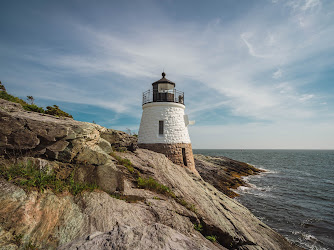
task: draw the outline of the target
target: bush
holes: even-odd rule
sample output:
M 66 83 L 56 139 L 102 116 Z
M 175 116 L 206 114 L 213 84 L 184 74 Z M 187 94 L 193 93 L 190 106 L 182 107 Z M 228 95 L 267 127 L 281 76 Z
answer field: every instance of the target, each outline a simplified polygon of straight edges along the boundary
M 201 223 L 197 224 L 194 224 L 194 229 L 200 232 L 203 230 L 203 227 Z
M 28 111 L 31 111 L 41 113 L 45 113 L 44 109 L 41 107 L 36 106 L 38 105 L 32 104 L 26 104 L 28 105 L 23 105 L 23 108 Z
M 213 235 L 209 235 L 211 236 L 206 236 L 206 239 L 210 240 L 212 242 L 216 242 L 217 241 L 217 237 Z
M 57 105 L 52 105 L 54 106 L 47 106 L 46 109 L 45 113 L 51 115 L 59 117 L 66 117 L 73 118 L 73 116 L 65 112 L 60 109 L 59 108 Z
M 5 100 L 21 104 L 22 106 L 24 105 L 28 105 L 28 103 L 27 103 L 23 100 L 19 98 L 9 94 L 5 91 L 0 91 L 0 98 Z
M 117 155 L 113 152 L 111 152 L 110 155 L 114 158 L 115 158 L 118 164 L 121 165 L 125 166 L 128 170 L 130 173 L 134 173 L 134 171 L 135 171 L 131 162 L 129 159 L 123 158 Z
M 183 206 L 189 210 L 195 213 L 197 213 L 197 210 L 194 204 L 190 204 L 183 199 L 179 198 L 176 198 L 176 200 L 179 204 Z
M 138 177 L 137 182 L 137 184 L 139 188 L 148 189 L 163 194 L 168 195 L 174 198 L 175 196 L 175 194 L 168 188 L 170 187 L 165 186 L 157 181 L 151 177 L 150 177 L 147 179 L 140 177 Z
M 61 117 L 65 117 L 74 118 L 69 114 L 60 109 L 57 105 L 49 106 L 47 106 L 47 110 L 44 110 L 43 108 L 33 104 L 34 98 L 31 96 L 26 96 L 29 98 L 27 99 L 31 101 L 31 104 L 29 104 L 23 100 L 19 98 L 9 94 L 4 90 L 1 90 L 1 86 L 5 87 L 2 84 L 0 87 L 0 98 L 9 101 L 21 104 L 21 105 L 25 110 L 30 111 L 41 113 L 45 113 L 51 115 Z
M 74 170 L 72 173 L 67 179 L 59 179 L 54 173 L 50 174 L 46 173 L 42 170 L 37 169 L 30 161 L 26 164 L 14 164 L 8 167 L 0 165 L 0 175 L 8 181 L 11 182 L 28 190 L 34 189 L 42 192 L 47 189 L 51 189 L 56 193 L 62 192 L 66 190 L 75 195 L 76 195 L 86 190 L 91 192 L 99 187 L 95 184 L 83 183 L 74 181 Z

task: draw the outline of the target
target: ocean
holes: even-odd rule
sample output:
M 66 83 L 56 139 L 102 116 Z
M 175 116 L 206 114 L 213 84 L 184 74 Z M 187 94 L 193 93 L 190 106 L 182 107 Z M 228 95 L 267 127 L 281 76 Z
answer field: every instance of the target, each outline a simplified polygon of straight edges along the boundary
M 255 215 L 269 226 L 292 242 L 306 249 L 334 249 L 334 150 L 207 150 L 193 149 L 194 153 L 213 156 L 225 156 L 232 159 L 248 163 L 262 169 L 267 170 L 263 174 L 245 177 L 245 179 L 250 185 L 250 187 L 240 187 L 237 191 L 240 195 L 237 200 L 249 209 Z

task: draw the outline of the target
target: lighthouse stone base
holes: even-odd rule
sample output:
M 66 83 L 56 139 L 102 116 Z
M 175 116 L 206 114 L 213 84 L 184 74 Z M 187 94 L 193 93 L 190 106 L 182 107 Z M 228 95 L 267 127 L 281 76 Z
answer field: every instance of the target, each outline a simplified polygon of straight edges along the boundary
M 192 145 L 189 143 L 178 143 L 172 144 L 160 143 L 156 143 L 152 144 L 140 143 L 142 144 L 138 144 L 138 147 L 151 150 L 155 152 L 164 154 L 168 158 L 174 163 L 183 167 L 187 168 L 196 174 L 199 175 L 195 167 L 194 159 L 192 149 Z

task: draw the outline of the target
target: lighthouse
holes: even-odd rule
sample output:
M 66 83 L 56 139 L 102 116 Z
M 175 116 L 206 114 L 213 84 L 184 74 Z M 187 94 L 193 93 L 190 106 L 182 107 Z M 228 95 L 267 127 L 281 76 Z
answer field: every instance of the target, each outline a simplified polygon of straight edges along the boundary
M 189 122 L 188 117 L 184 112 L 185 108 L 184 101 L 184 93 L 175 89 L 175 83 L 165 78 L 166 75 L 163 71 L 161 79 L 153 83 L 152 84 L 152 88 L 144 92 L 142 106 L 143 111 L 138 136 L 138 147 L 147 149 L 164 154 L 177 165 L 188 168 L 197 174 L 195 166 L 191 143 L 187 126 L 192 122 Z

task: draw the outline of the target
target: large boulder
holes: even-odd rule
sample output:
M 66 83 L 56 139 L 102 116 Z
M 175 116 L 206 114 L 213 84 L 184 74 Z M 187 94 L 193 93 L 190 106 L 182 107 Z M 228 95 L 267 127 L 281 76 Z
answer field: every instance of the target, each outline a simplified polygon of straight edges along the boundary
M 133 152 L 137 149 L 137 138 L 128 134 L 124 132 L 111 129 L 107 129 L 107 130 L 101 133 L 101 137 L 110 143 L 112 147 L 118 150 L 123 148 Z

